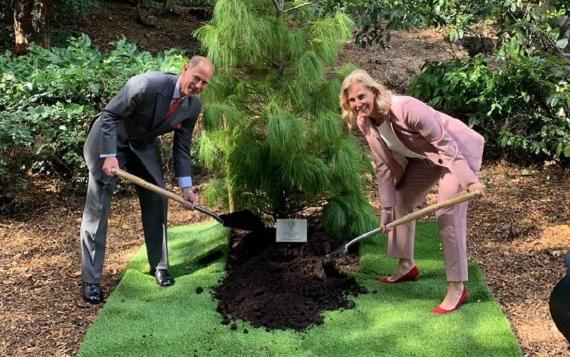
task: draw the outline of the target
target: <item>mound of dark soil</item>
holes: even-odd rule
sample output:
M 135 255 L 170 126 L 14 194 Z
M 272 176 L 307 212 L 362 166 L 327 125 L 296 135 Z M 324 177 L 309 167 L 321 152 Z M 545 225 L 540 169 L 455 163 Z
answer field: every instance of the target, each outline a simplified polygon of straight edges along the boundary
M 332 239 L 322 232 L 309 233 L 308 243 L 275 243 L 275 229 L 266 229 L 246 234 L 232 233 L 232 247 L 228 261 L 228 275 L 215 290 L 214 294 L 219 300 L 218 310 L 224 317 L 223 324 L 230 324 L 234 319 L 248 320 L 255 326 L 270 329 L 288 329 L 303 330 L 314 324 L 320 324 L 324 321 L 321 313 L 326 310 L 332 310 L 355 307 L 354 302 L 347 297 L 367 292 L 366 288 L 359 286 L 355 279 L 346 275 L 345 271 L 357 269 L 358 259 L 356 255 L 344 256 L 333 260 L 325 258 L 326 253 L 343 243 Z

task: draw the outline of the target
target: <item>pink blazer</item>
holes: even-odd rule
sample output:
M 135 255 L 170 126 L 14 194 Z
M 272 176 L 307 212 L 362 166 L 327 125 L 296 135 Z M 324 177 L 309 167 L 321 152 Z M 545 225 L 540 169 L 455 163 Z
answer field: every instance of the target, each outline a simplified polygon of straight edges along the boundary
M 484 144 L 484 138 L 461 121 L 438 111 L 413 97 L 393 95 L 389 119 L 398 138 L 410 150 L 425 157 L 434 164 L 446 168 L 457 177 L 461 185 L 465 188 L 478 180 L 476 173 L 479 169 L 481 164 Z M 394 207 L 396 202 L 394 177 L 400 177 L 404 169 L 394 158 L 391 152 L 380 137 L 377 129 L 370 120 L 359 120 L 357 124 L 369 144 L 375 164 L 381 207 Z

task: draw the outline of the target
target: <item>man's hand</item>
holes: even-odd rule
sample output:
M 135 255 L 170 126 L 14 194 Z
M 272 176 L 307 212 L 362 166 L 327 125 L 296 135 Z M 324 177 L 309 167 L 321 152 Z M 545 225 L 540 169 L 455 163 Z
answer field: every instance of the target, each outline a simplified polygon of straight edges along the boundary
M 484 184 L 479 181 L 476 182 L 471 184 L 467 187 L 467 191 L 470 192 L 478 192 L 482 195 L 484 195 L 486 191 L 486 188 Z
M 187 202 L 187 204 L 185 204 L 185 208 L 192 210 L 194 209 L 194 205 L 196 202 L 196 198 L 193 192 L 192 187 L 184 187 L 186 188 L 182 188 L 182 196 Z
M 119 164 L 117 158 L 113 156 L 114 157 L 106 157 L 104 160 L 103 166 L 102 168 L 104 172 L 107 176 L 113 176 L 113 174 L 112 170 L 115 169 L 119 169 Z
M 386 228 L 385 226 L 394 220 L 395 215 L 394 208 L 390 207 L 386 207 L 388 208 L 381 208 L 380 221 L 380 227 L 382 230 L 382 232 L 386 233 L 392 230 L 394 228 Z

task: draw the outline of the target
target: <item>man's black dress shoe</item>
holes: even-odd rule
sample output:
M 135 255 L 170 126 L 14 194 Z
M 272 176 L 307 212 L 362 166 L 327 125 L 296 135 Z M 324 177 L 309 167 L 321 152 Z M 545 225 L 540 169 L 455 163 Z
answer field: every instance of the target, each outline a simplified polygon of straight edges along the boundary
M 88 302 L 92 304 L 99 304 L 103 302 L 103 293 L 101 288 L 99 284 L 83 283 L 82 289 L 83 291 L 83 298 Z
M 171 277 L 167 269 L 151 269 L 151 275 L 154 275 L 156 280 L 157 284 L 164 287 L 173 285 L 175 282 L 174 278 Z

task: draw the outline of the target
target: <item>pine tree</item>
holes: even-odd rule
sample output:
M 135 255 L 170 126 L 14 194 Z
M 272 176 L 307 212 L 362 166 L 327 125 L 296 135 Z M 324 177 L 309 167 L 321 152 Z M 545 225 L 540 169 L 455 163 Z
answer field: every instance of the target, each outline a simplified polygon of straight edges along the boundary
M 323 226 L 332 235 L 346 238 L 369 229 L 377 224 L 373 209 L 363 195 L 363 175 L 372 168 L 357 140 L 343 124 L 340 118 L 338 100 L 341 78 L 347 72 L 333 68 L 338 54 L 351 33 L 353 22 L 342 12 L 327 18 L 312 17 L 311 7 L 288 4 L 289 11 L 284 8 L 281 0 L 217 0 L 212 21 L 197 31 L 197 35 L 207 49 L 209 58 L 216 64 L 215 79 L 205 95 L 204 129 L 200 138 L 198 153 L 206 168 L 217 173 L 218 180 L 212 181 L 207 191 L 211 197 L 227 196 L 231 210 L 243 207 L 278 218 L 289 218 L 307 207 L 323 205 Z

